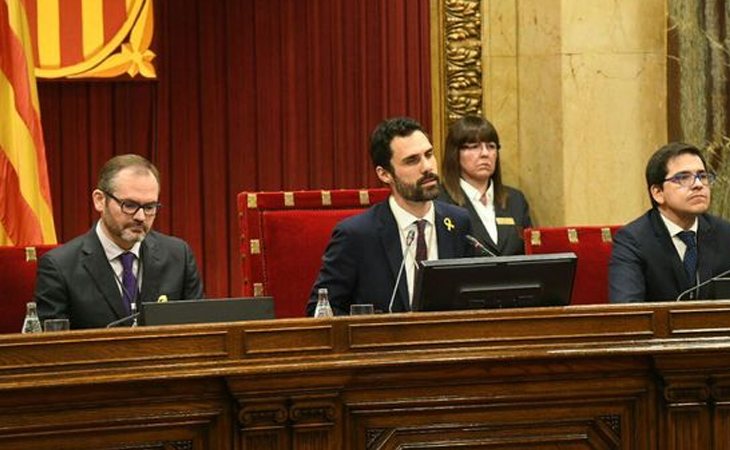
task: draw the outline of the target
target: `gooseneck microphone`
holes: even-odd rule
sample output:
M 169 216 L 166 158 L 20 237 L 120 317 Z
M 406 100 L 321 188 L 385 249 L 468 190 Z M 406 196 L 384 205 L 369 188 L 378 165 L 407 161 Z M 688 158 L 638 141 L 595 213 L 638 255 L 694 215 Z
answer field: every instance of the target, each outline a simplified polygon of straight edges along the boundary
M 412 229 L 407 233 L 406 239 L 406 245 L 402 255 L 402 262 L 398 271 L 395 283 L 389 303 L 388 309 L 391 314 L 394 301 L 398 288 L 401 277 L 405 266 L 406 258 L 407 253 L 415 238 L 416 230 Z
M 140 312 L 136 312 L 117 320 L 113 321 L 106 325 L 106 328 L 111 328 L 116 327 L 130 321 L 133 321 L 132 326 L 137 326 L 137 318 L 140 314 Z M 136 309 L 136 306 L 131 309 Z
M 476 238 L 470 234 L 466 234 L 465 237 L 470 244 L 476 249 L 484 256 L 498 257 L 492 252 L 488 249 Z
M 681 301 L 683 296 L 704 286 L 716 280 L 724 277 L 730 273 L 730 268 L 729 270 L 724 271 L 719 274 L 712 277 L 700 283 L 695 285 L 688 289 L 680 293 L 677 297 L 675 301 Z

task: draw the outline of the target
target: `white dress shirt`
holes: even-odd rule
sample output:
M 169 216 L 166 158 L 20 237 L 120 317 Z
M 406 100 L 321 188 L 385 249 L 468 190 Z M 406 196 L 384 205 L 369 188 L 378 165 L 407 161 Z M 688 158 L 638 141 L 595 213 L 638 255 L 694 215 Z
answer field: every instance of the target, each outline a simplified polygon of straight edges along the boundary
M 481 201 L 482 193 L 462 178 L 460 181 L 460 186 L 473 206 L 491 239 L 495 245 L 498 243 L 498 234 L 496 220 L 496 212 L 494 206 L 494 188 L 491 180 L 486 192 L 487 202 L 486 207 Z
M 393 196 L 389 196 L 389 206 L 395 218 L 398 228 L 400 237 L 401 247 L 405 252 L 405 269 L 407 282 L 409 301 L 412 305 L 416 264 L 415 259 L 417 235 L 417 227 L 415 222 L 422 219 L 426 220 L 425 233 L 424 231 L 428 255 L 428 260 L 434 260 L 438 259 L 438 251 L 437 238 L 435 230 L 435 209 L 432 202 L 429 202 L 429 209 L 425 216 L 420 218 L 413 215 L 399 206 L 396 202 Z M 406 239 L 410 230 L 414 230 L 415 234 L 410 246 L 406 250 L 407 244 Z

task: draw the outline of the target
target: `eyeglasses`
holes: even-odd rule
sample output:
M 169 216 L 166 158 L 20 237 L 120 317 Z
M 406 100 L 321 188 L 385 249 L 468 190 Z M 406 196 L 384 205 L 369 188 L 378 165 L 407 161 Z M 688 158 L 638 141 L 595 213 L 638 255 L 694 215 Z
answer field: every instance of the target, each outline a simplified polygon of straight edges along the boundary
M 106 191 L 101 191 L 108 197 L 117 202 L 120 206 L 122 212 L 133 217 L 141 208 L 146 216 L 154 216 L 162 206 L 162 204 L 158 202 L 152 202 L 144 204 L 140 204 L 136 202 L 127 200 L 121 200 L 112 194 Z
M 492 142 L 477 142 L 475 143 L 466 143 L 462 145 L 460 149 L 463 151 L 480 152 L 482 151 L 482 148 L 485 148 L 489 152 L 495 152 L 500 149 L 500 145 L 496 143 Z
M 716 176 L 714 173 L 706 172 L 698 172 L 696 173 L 685 171 L 684 172 L 680 172 L 670 177 L 663 180 L 665 182 L 670 181 L 681 186 L 686 188 L 691 187 L 695 184 L 696 180 L 699 180 L 702 185 L 707 186 L 713 184 L 716 180 Z

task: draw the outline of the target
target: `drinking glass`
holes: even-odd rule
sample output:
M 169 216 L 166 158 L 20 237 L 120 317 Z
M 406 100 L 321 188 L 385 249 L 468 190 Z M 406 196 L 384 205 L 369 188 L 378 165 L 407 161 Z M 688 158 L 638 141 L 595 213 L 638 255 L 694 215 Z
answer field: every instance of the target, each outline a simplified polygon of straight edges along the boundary
M 70 324 L 69 319 L 48 319 L 44 321 L 44 331 L 49 332 L 68 331 L 70 328 Z
M 369 315 L 374 314 L 374 308 L 373 304 L 352 304 L 350 307 L 350 315 Z

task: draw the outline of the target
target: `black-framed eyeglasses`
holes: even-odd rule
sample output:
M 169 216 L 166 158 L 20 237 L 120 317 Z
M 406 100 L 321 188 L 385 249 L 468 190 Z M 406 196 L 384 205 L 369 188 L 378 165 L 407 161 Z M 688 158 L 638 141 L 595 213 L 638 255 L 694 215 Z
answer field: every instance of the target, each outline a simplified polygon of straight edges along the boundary
M 141 208 L 146 216 L 154 216 L 162 206 L 162 204 L 158 202 L 152 202 L 144 204 L 140 204 L 136 202 L 128 200 L 121 200 L 109 192 L 105 191 L 102 191 L 105 195 L 118 203 L 122 212 L 133 217 Z
M 495 152 L 500 149 L 500 145 L 494 142 L 473 142 L 469 143 L 465 143 L 459 148 L 463 151 L 476 151 L 481 152 L 482 148 L 486 148 L 487 151 L 491 152 Z
M 716 180 L 716 174 L 709 172 L 699 172 L 695 173 L 687 171 L 679 172 L 671 177 L 664 179 L 664 182 L 670 181 L 683 187 L 690 187 L 694 185 L 697 179 L 702 185 L 707 186 L 713 184 Z

